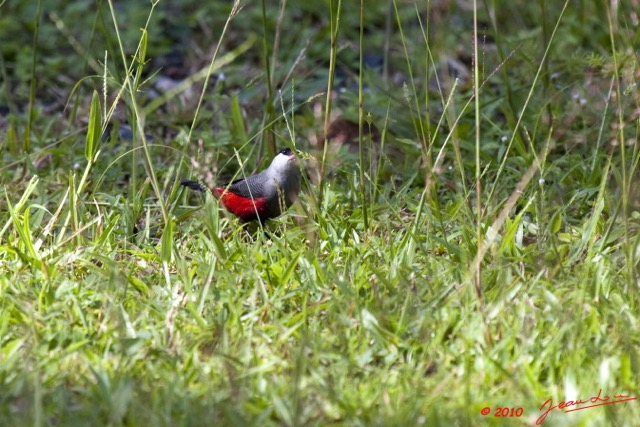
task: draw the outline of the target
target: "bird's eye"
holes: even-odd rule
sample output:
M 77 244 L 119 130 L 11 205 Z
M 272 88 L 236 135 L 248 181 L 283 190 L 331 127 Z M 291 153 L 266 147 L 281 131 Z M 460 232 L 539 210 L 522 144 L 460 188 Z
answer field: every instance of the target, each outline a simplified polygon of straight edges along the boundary
M 292 152 L 293 151 L 289 148 L 285 148 L 280 151 L 280 154 L 286 155 L 290 155 Z

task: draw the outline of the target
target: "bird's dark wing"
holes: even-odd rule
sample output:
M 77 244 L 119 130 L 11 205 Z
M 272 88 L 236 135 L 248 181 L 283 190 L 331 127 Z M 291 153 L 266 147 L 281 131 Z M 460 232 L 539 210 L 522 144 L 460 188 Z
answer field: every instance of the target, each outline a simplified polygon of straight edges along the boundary
M 269 196 L 265 193 L 265 179 L 260 173 L 246 178 L 237 179 L 230 184 L 219 188 L 225 189 L 241 197 L 257 199 Z

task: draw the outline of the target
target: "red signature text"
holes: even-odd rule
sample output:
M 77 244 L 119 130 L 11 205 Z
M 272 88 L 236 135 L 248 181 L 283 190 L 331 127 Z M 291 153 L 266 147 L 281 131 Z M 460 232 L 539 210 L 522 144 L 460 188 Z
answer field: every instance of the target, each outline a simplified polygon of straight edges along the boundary
M 549 413 L 555 409 L 564 410 L 565 413 L 601 406 L 637 400 L 637 397 L 633 397 L 625 395 L 615 395 L 611 397 L 607 395 L 602 396 L 602 389 L 600 389 L 598 394 L 586 400 L 564 401 L 554 405 L 551 398 L 547 399 L 540 407 L 540 411 L 544 411 L 536 421 L 536 425 L 541 425 Z

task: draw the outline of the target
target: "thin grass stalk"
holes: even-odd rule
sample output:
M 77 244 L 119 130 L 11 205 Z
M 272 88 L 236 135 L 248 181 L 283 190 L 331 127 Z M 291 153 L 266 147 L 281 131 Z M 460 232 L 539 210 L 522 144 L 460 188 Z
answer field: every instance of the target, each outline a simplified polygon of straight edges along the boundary
M 266 2 L 265 0 L 261 0 L 262 12 L 263 34 L 263 57 L 265 69 L 265 77 L 267 88 L 267 94 L 265 102 L 265 108 L 262 123 L 262 146 L 273 154 L 276 152 L 275 145 L 275 141 L 272 134 L 272 119 L 274 115 L 273 94 L 273 83 L 271 63 L 272 58 L 270 58 L 269 47 L 267 39 L 268 30 L 267 19 Z
M 627 156 L 624 118 L 623 93 L 621 86 L 621 77 L 619 71 L 619 67 L 618 54 L 615 40 L 618 27 L 613 17 L 611 8 L 607 7 L 607 20 L 609 28 L 609 35 L 611 47 L 611 54 L 614 65 L 614 71 L 617 111 L 618 125 L 617 139 L 620 150 L 621 193 L 621 197 L 624 231 L 624 245 L 626 258 L 627 276 L 631 285 L 634 275 L 634 269 L 632 259 L 634 258 L 632 244 L 631 246 L 628 213 L 629 183 L 627 165 Z
M 326 159 L 328 148 L 328 137 L 330 123 L 330 119 L 332 104 L 332 96 L 336 66 L 337 48 L 337 39 L 340 26 L 340 17 L 342 0 L 338 0 L 337 8 L 334 13 L 334 0 L 329 0 L 330 14 L 330 38 L 331 42 L 330 51 L 329 76 L 328 77 L 324 115 L 323 138 L 323 145 L 322 160 L 319 166 L 320 178 L 318 194 L 318 207 L 321 207 L 323 202 L 324 187 L 326 184 L 324 179 L 325 175 Z
M 569 2 L 569 0 L 565 0 L 564 6 L 559 15 L 549 41 L 532 82 L 531 86 L 524 103 L 518 116 L 517 121 L 511 133 L 511 137 L 509 141 L 492 186 L 487 197 L 487 201 L 490 201 L 499 185 L 501 176 L 503 171 L 506 166 L 506 162 L 511 148 L 516 138 L 523 120 L 524 114 L 527 110 L 535 89 L 536 88 L 542 72 L 544 63 L 549 55 L 550 49 Z
M 232 8 L 226 20 L 208 67 L 204 79 L 203 87 L 199 98 L 191 125 L 188 134 L 187 141 L 191 141 L 197 122 L 207 89 L 210 77 L 214 70 L 219 52 L 231 23 L 233 19 L 240 11 L 240 4 L 239 0 L 234 0 Z M 180 164 L 176 170 L 178 171 L 182 170 L 186 153 L 183 152 L 183 156 L 180 157 Z M 177 193 L 179 186 L 175 185 L 170 195 L 170 199 L 174 199 Z M 185 143 L 184 150 L 187 150 L 189 145 Z M 247 49 L 250 44 L 243 46 Z M 197 74 L 200 75 L 203 70 Z M 252 45 L 253 41 L 250 42 Z
M 411 87 L 411 95 L 413 99 L 416 112 L 415 120 L 417 120 L 416 131 L 416 136 L 420 139 L 422 150 L 423 162 L 426 170 L 426 174 L 424 178 L 424 183 L 427 189 L 431 188 L 432 178 L 432 163 L 429 154 L 429 148 L 431 144 L 430 135 L 430 124 L 428 120 L 423 120 L 422 113 L 420 108 L 419 99 L 414 77 L 406 40 L 397 4 L 397 0 L 394 0 L 393 2 L 396 19 L 402 45 Z M 427 133 L 425 133 L 425 126 L 427 129 Z
M 36 93 L 37 72 L 36 71 L 38 39 L 41 20 L 42 6 L 42 0 L 38 0 L 34 32 L 34 36 L 32 46 L 32 54 L 30 87 L 29 98 L 29 102 L 27 122 L 23 139 L 23 154 L 31 154 L 31 131 L 33 123 Z
M 359 159 L 359 173 L 361 205 L 362 206 L 363 218 L 365 233 L 369 228 L 369 224 L 368 215 L 369 205 L 366 189 L 364 166 L 364 155 L 363 126 L 364 118 L 363 93 L 364 45 L 364 0 L 360 0 L 360 21 L 359 44 L 359 65 L 358 88 L 358 137 Z
M 128 90 L 132 116 L 132 122 L 142 143 L 145 162 L 150 181 L 162 213 L 164 223 L 166 224 L 169 218 L 169 213 L 156 174 L 144 131 L 144 118 L 136 100 L 137 87 L 131 82 L 131 77 L 135 60 L 129 65 L 120 33 L 115 11 L 113 0 L 108 0 L 110 11 L 122 61 L 126 71 L 124 85 Z M 145 35 L 156 5 L 157 1 L 151 3 L 151 9 L 147 21 L 143 30 L 143 35 L 134 58 L 137 58 L 140 65 L 139 72 L 144 62 L 140 55 L 144 57 L 144 48 L 147 48 L 141 44 L 146 39 Z M 135 185 L 131 194 L 136 194 Z M 137 176 L 134 169 L 132 177 Z M 131 165 L 135 169 L 135 163 Z
M 481 171 L 480 150 L 480 118 L 481 114 L 479 98 L 480 81 L 479 77 L 478 32 L 477 0 L 473 0 L 473 48 L 474 52 L 473 70 L 474 80 L 473 87 L 474 91 L 475 131 L 475 178 L 476 200 L 476 227 L 477 253 L 475 269 L 474 282 L 476 296 L 481 307 L 482 304 L 481 265 L 480 251 L 483 244 L 482 209 Z

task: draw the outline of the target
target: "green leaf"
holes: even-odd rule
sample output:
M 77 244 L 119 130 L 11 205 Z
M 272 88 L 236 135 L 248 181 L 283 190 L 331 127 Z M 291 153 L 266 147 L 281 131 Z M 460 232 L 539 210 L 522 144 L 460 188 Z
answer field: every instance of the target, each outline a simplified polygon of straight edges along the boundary
M 93 161 L 100 144 L 102 116 L 101 115 L 100 104 L 98 92 L 94 90 L 91 104 L 88 129 L 87 134 L 85 148 L 85 156 L 89 162 Z
M 129 284 L 130 284 L 139 292 L 146 295 L 148 293 L 149 289 L 145 282 L 138 278 L 132 275 L 128 278 Z
M 561 229 L 562 225 L 562 216 L 561 211 L 557 211 L 553 216 L 551 220 L 551 233 L 555 235 L 556 234 L 558 234 Z
M 248 138 L 245 129 L 246 129 L 244 119 L 243 120 L 240 104 L 238 99 L 237 94 L 233 94 L 231 102 L 232 125 L 232 133 L 238 142 L 243 144 L 247 142 Z
M 162 236 L 161 243 L 161 257 L 162 261 L 169 263 L 171 260 L 173 244 L 173 235 L 174 223 L 175 219 L 172 217 L 170 217 L 167 222 Z
M 18 137 L 14 126 L 10 122 L 5 138 L 7 147 L 9 152 L 15 156 L 18 152 Z
M 147 46 L 148 42 L 148 33 L 146 29 L 141 29 L 142 34 L 138 48 L 137 56 L 136 56 L 135 60 L 137 64 L 137 70 L 135 78 L 135 86 L 138 87 L 142 78 L 145 64 Z
M 298 263 L 299 258 L 301 254 L 296 254 L 289 264 L 284 272 L 281 277 L 280 280 L 281 285 L 286 285 L 288 282 Z

